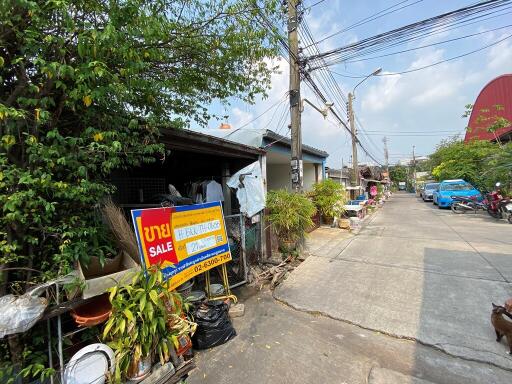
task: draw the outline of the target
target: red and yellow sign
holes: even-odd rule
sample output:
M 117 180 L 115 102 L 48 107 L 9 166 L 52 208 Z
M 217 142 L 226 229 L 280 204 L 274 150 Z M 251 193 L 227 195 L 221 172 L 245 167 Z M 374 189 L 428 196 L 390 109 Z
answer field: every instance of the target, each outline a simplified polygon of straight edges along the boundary
M 195 276 L 232 259 L 228 243 L 221 203 L 217 202 L 208 203 L 186 206 L 170 207 L 136 210 L 131 211 L 142 263 L 147 268 L 156 265 L 160 266 L 165 278 L 170 279 L 170 289 L 173 289 Z

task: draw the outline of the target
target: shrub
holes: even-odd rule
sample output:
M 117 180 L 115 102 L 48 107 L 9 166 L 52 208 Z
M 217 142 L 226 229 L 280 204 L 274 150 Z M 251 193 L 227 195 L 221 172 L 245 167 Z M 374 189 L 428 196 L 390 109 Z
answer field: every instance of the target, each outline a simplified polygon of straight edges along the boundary
M 346 192 L 343 186 L 330 179 L 325 179 L 313 186 L 313 190 L 310 195 L 315 205 L 323 216 L 328 218 L 339 217 L 344 211 L 344 206 L 347 200 Z
M 281 242 L 296 242 L 304 237 L 306 231 L 314 225 L 312 217 L 317 211 L 312 201 L 302 194 L 291 193 L 285 190 L 269 191 L 267 197 L 267 208 L 269 212 L 267 218 L 272 225 Z

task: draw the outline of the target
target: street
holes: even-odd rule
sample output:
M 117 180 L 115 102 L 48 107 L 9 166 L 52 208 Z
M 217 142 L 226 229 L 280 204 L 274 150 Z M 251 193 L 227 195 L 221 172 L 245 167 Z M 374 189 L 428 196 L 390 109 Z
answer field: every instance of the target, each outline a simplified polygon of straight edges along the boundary
M 190 379 L 190 383 L 309 383 L 314 382 L 341 383 L 504 383 L 512 381 L 512 361 L 504 341 L 496 343 L 493 329 L 490 323 L 491 302 L 501 304 L 512 295 L 512 243 L 510 224 L 492 219 L 485 213 L 474 215 L 454 215 L 450 210 L 441 210 L 429 203 L 424 203 L 412 194 L 399 194 L 394 195 L 357 236 L 348 236 L 344 240 L 332 239 L 334 246 L 316 247 L 311 254 L 274 292 L 274 299 L 267 293 L 252 293 L 246 304 L 246 316 L 234 321 L 239 336 L 226 345 L 198 354 L 198 368 Z

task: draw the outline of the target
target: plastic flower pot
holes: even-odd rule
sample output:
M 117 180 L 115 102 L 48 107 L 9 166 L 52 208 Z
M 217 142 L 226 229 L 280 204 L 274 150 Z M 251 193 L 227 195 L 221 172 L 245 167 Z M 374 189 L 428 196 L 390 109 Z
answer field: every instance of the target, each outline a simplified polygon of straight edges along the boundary
M 82 327 L 91 327 L 102 323 L 108 319 L 112 311 L 112 307 L 109 299 L 108 294 L 104 294 L 97 297 L 88 303 L 76 308 L 71 311 L 71 315 L 74 319 L 77 324 Z

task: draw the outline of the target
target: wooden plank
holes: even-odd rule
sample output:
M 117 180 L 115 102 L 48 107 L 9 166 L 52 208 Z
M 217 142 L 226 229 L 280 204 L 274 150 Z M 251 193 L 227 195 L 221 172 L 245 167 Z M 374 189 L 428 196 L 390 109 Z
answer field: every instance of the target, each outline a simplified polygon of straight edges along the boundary
M 167 364 L 153 372 L 150 376 L 143 380 L 140 384 L 171 384 L 178 383 L 182 377 L 186 375 L 196 367 L 193 359 L 185 362 L 176 369 L 171 371 L 166 368 Z

